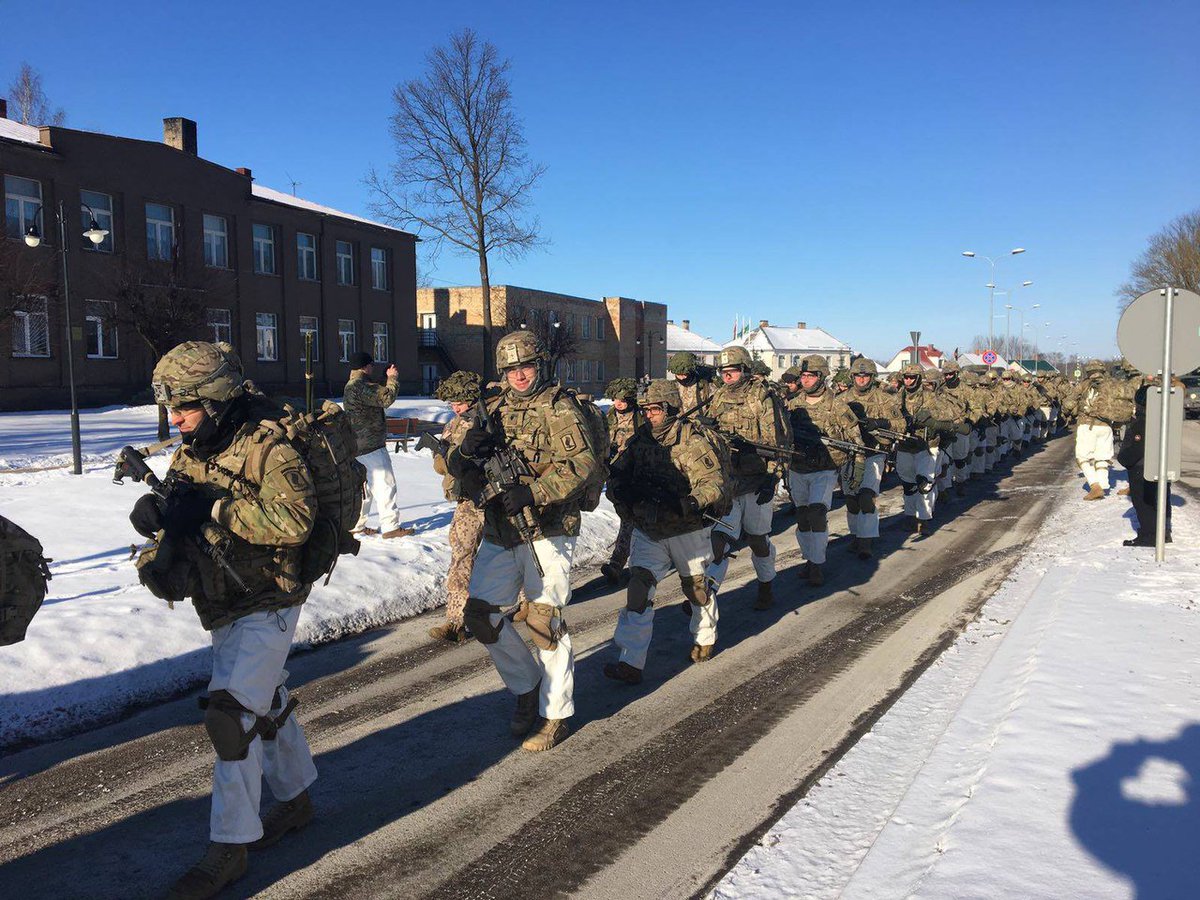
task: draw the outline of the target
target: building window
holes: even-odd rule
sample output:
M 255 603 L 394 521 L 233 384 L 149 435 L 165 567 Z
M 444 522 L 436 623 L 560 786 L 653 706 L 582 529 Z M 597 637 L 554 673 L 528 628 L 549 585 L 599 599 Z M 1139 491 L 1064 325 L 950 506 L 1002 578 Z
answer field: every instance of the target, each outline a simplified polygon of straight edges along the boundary
M 566 334 L 573 334 L 575 329 L 575 314 L 568 314 L 566 320 Z
M 604 364 L 603 360 L 598 360 L 596 363 L 595 380 L 598 382 L 604 382 Z
M 24 296 L 17 299 L 16 307 L 13 311 L 12 338 L 12 355 L 18 357 L 50 357 L 48 333 L 47 299 L 42 296 Z
M 576 379 L 575 363 L 569 360 L 565 362 L 566 370 L 566 383 L 574 383 Z
M 591 336 L 591 324 L 592 320 L 590 316 L 581 316 L 581 337 L 586 340 L 590 340 Z
M 38 225 L 39 235 L 43 230 L 37 220 L 37 214 L 42 202 L 41 183 L 35 180 L 6 175 L 4 179 L 6 216 L 6 235 L 11 238 L 21 239 L 33 225 Z
M 112 197 L 106 194 L 87 190 L 80 190 L 82 222 L 89 228 L 93 217 L 98 227 L 109 232 L 100 244 L 96 244 L 86 237 L 81 237 L 81 248 L 87 251 L 109 253 L 114 252 L 114 222 Z
M 338 324 L 341 353 L 340 362 L 348 362 L 350 357 L 357 350 L 356 333 L 356 324 L 354 320 L 346 319 L 339 319 Z
M 604 318 L 600 316 L 596 317 L 596 336 L 597 340 L 605 340 L 605 333 Z
M 174 211 L 170 205 L 147 203 L 145 207 L 146 211 L 147 255 L 149 260 L 168 261 L 172 260 L 175 243 L 175 234 Z
M 277 274 L 275 250 L 275 231 L 273 226 L 264 224 L 253 224 L 252 228 L 254 256 L 254 270 L 255 274 L 273 275 Z
M 786 357 L 782 355 L 778 355 L 777 360 L 778 358 L 778 367 L 782 368 L 786 366 Z
M 372 286 L 375 290 L 389 291 L 388 264 L 388 256 L 386 248 L 371 247 Z
M 373 358 L 378 361 L 382 362 L 389 359 L 388 324 L 383 322 L 373 322 Z
M 336 241 L 337 272 L 337 284 L 351 286 L 356 283 L 354 262 L 353 243 L 345 241 Z
M 277 324 L 277 315 L 270 313 L 256 313 L 256 340 L 257 360 L 262 361 L 278 361 Z
M 86 300 L 85 305 L 85 329 L 86 355 L 90 358 L 117 358 L 118 350 L 117 327 L 115 317 L 115 304 L 109 301 Z
M 316 316 L 300 316 L 301 354 L 301 362 L 307 363 L 307 336 L 312 334 L 312 359 L 314 363 L 320 361 L 319 320 Z
M 232 344 L 231 310 L 223 308 L 207 308 L 207 324 L 212 330 L 213 342 L 224 342 Z
M 301 280 L 314 281 L 318 280 L 317 255 L 317 240 L 315 235 L 304 233 L 297 233 L 297 277 Z
M 580 363 L 580 381 L 583 383 L 591 383 L 591 368 L 590 361 L 586 360 L 582 360 Z
M 229 267 L 227 220 L 223 217 L 205 214 L 203 218 L 203 240 L 204 262 L 206 266 L 225 269 Z
M 792 366 L 799 366 L 801 363 L 801 357 L 798 355 L 792 355 Z

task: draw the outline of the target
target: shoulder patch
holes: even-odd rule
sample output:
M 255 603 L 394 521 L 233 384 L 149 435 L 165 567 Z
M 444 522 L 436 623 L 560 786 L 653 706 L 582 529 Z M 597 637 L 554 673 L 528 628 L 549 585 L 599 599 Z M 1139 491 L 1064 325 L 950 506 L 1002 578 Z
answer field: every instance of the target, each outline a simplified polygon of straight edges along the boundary
M 717 467 L 715 462 L 709 454 L 705 454 L 700 457 L 700 462 L 709 470 L 713 470 Z
M 286 479 L 289 485 L 298 492 L 303 492 L 309 488 L 309 480 L 299 468 L 293 467 L 289 467 L 281 473 L 282 477 Z
M 568 452 L 575 452 L 580 447 L 573 433 L 569 431 L 560 435 L 560 442 L 564 450 Z

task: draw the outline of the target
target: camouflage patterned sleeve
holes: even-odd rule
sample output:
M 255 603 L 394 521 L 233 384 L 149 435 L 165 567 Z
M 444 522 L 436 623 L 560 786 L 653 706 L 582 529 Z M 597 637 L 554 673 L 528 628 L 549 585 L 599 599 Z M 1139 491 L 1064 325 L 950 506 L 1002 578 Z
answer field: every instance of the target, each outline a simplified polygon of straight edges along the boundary
M 310 474 L 297 452 L 285 443 L 275 443 L 268 453 L 257 499 L 234 497 L 219 502 L 215 517 L 218 523 L 251 544 L 282 547 L 299 546 L 307 540 L 314 523 L 317 507 L 314 485 Z
M 546 411 L 550 450 L 549 466 L 530 484 L 535 503 L 539 506 L 565 502 L 578 496 L 600 464 L 588 439 L 588 430 L 582 412 L 572 399 L 562 398 Z
M 359 395 L 358 399 L 366 405 L 375 406 L 386 409 L 394 402 L 398 394 L 399 384 L 398 377 L 388 377 L 386 385 L 378 385 L 364 381 L 359 389 Z
M 710 506 L 721 500 L 726 491 L 726 474 L 722 470 L 719 456 L 706 437 L 694 432 L 689 441 L 686 458 L 686 469 L 684 473 L 690 485 L 690 493 L 700 508 Z

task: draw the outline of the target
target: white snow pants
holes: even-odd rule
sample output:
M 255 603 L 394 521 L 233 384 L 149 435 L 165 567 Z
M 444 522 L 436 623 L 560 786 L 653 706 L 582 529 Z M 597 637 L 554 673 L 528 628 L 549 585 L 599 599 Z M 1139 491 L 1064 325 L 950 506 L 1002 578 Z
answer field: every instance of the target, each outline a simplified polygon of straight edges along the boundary
M 655 612 L 653 604 L 657 586 L 674 568 L 681 577 L 702 575 L 712 559 L 709 529 L 705 528 L 677 536 L 654 540 L 636 527 L 633 531 L 629 566 L 647 569 L 657 582 L 648 589 L 650 603 L 641 614 L 623 608 L 619 613 L 613 641 L 620 650 L 620 661 L 639 669 L 644 669 L 648 650 L 652 635 Z M 717 600 L 714 595 L 706 606 L 692 605 L 690 628 L 695 645 L 708 646 L 716 643 L 718 615 Z
M 808 473 L 789 471 L 788 475 L 790 489 L 796 508 L 797 525 L 796 536 L 798 545 L 805 560 L 819 565 L 825 563 L 829 537 L 827 524 L 823 530 L 816 530 L 814 517 L 810 511 L 813 506 L 823 506 L 825 519 L 832 502 L 832 496 L 838 480 L 838 470 L 826 470 Z
M 468 590 L 470 596 L 498 606 L 508 606 L 514 603 L 523 587 L 528 602 L 550 604 L 561 610 L 568 604 L 571 594 L 569 577 L 576 537 L 554 536 L 534 541 L 534 548 L 545 575 L 539 576 L 528 547 L 523 544 L 507 549 L 486 539 L 482 541 L 476 555 Z M 540 681 L 539 714 L 546 719 L 565 719 L 574 714 L 573 695 L 574 660 L 571 639 L 564 626 L 554 651 L 535 647 L 532 654 L 512 623 L 505 620 L 495 643 L 485 645 L 507 689 L 516 696 L 531 691 Z M 489 616 L 492 625 L 498 625 L 504 617 L 498 612 Z
M 967 439 L 970 453 L 966 468 L 969 477 L 984 474 L 986 467 L 986 438 L 981 437 L 977 428 L 973 428 Z
M 1007 453 L 1010 449 L 1018 448 L 1022 440 L 1024 426 L 1022 417 L 1013 416 L 1001 423 L 1001 434 L 1002 440 L 1001 453 Z
M 1078 464 L 1084 475 L 1088 485 L 1098 484 L 1107 491 L 1110 486 L 1109 469 L 1114 449 L 1113 431 L 1111 426 L 1102 423 L 1093 425 L 1081 424 L 1077 426 L 1075 454 Z
M 852 513 L 847 506 L 847 523 L 850 533 L 857 537 L 868 538 L 877 538 L 879 534 L 879 513 L 877 507 L 869 512 Z M 863 478 L 859 490 L 869 491 L 878 498 L 886 457 L 884 453 L 870 455 L 866 458 Z M 849 497 L 849 488 L 843 476 L 842 483 L 842 490 Z
M 903 484 L 904 496 L 904 512 L 906 516 L 915 516 L 924 522 L 932 519 L 934 504 L 934 485 L 937 463 L 936 449 L 927 449 L 915 452 L 898 451 L 896 458 L 896 472 Z
M 1040 440 L 1045 440 L 1049 432 L 1049 424 L 1051 417 L 1051 406 L 1042 406 L 1037 409 L 1035 415 L 1034 438 Z
M 776 576 L 775 564 L 776 550 L 769 537 L 772 524 L 773 507 L 771 502 L 760 505 L 756 503 L 756 492 L 751 492 L 734 497 L 730 512 L 712 527 L 712 532 L 726 535 L 733 543 L 744 533 L 749 536 L 766 534 L 769 552 L 768 556 L 759 556 L 750 551 L 758 582 L 768 582 Z M 710 563 L 707 574 L 710 579 L 715 597 L 726 575 L 730 558 L 726 555 L 719 563 Z
M 360 517 L 354 529 L 359 530 L 366 526 L 369 511 L 374 502 L 379 516 L 381 531 L 386 532 L 400 528 L 399 512 L 396 506 L 396 484 L 389 456 L 385 446 L 356 458 L 367 468 L 364 500 Z
M 969 477 L 969 467 L 971 460 L 973 431 L 967 435 L 955 434 L 949 446 L 942 449 L 948 451 L 950 465 L 951 479 L 954 484 L 965 483 Z
M 998 425 L 991 424 L 985 427 L 985 472 L 991 471 L 996 464 L 1001 441 L 1000 436 L 1000 429 Z
M 259 810 L 264 775 L 273 796 L 280 801 L 292 800 L 316 780 L 317 774 L 304 734 L 293 712 L 270 742 L 256 735 L 242 761 L 215 760 L 209 839 L 215 842 L 245 844 L 259 839 L 263 834 Z M 257 716 L 278 715 L 288 701 L 285 664 L 301 609 L 299 605 L 279 611 L 252 613 L 212 631 L 213 669 L 208 691 L 225 690 Z M 242 729 L 249 731 L 257 719 L 250 713 L 241 714 Z M 280 706 L 272 706 L 278 689 Z

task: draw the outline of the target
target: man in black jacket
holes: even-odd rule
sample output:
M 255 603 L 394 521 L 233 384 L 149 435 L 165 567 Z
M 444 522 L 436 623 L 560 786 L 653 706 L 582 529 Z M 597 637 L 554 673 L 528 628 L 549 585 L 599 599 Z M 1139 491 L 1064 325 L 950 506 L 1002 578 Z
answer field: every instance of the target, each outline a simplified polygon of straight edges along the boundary
M 1127 470 L 1129 481 L 1129 495 L 1134 507 L 1137 520 L 1137 535 L 1123 542 L 1125 546 L 1154 546 L 1158 487 L 1158 482 L 1145 480 L 1145 433 L 1147 421 L 1146 400 L 1148 385 L 1143 385 L 1134 395 L 1135 409 L 1134 418 L 1129 424 L 1117 456 L 1118 460 Z M 1171 542 L 1170 482 L 1167 486 L 1166 541 Z M 1151 460 L 1150 465 L 1156 465 L 1158 460 Z M 1147 380 L 1151 383 L 1155 381 L 1153 377 Z

